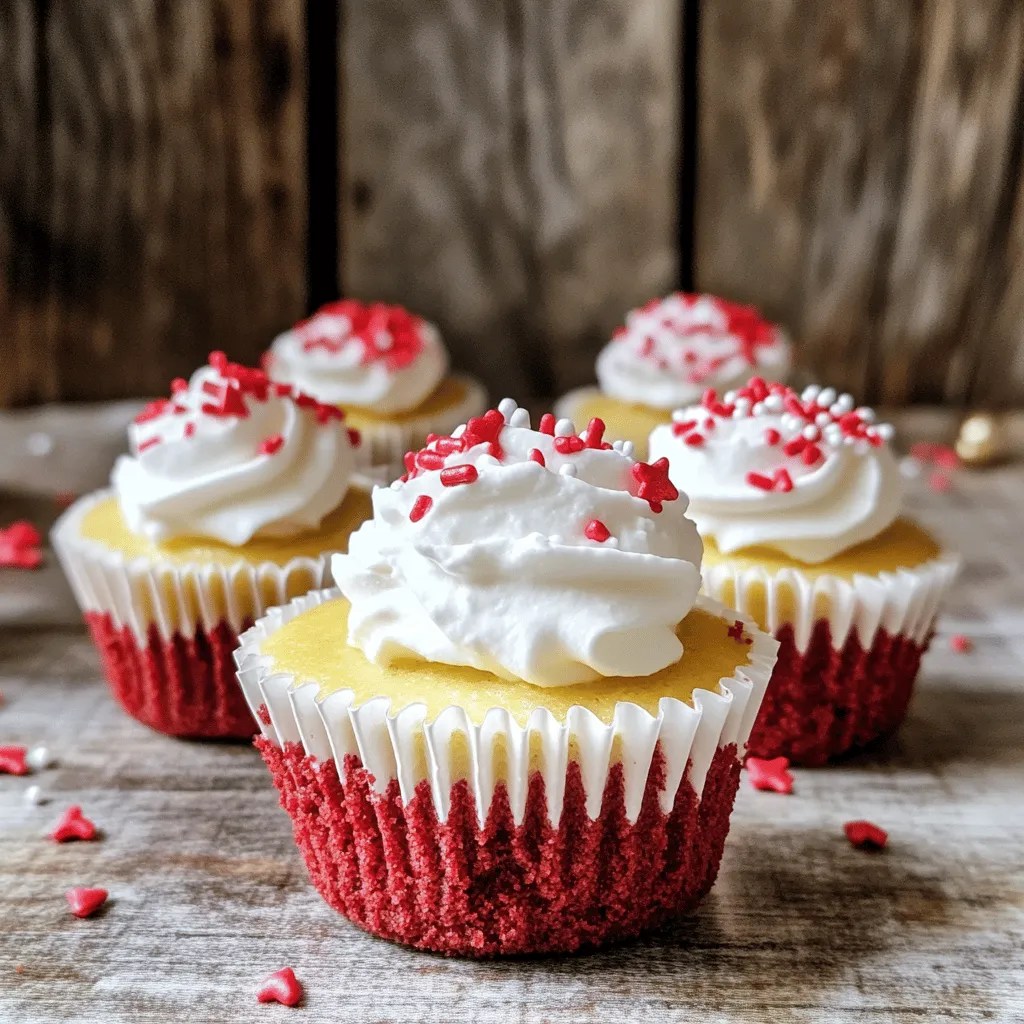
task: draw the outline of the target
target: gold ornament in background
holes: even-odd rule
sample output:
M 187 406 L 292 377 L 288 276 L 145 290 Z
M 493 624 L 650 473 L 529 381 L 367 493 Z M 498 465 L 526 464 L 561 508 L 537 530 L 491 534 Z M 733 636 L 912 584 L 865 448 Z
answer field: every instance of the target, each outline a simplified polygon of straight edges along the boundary
M 1006 441 L 1004 428 L 1000 419 L 988 413 L 977 413 L 969 416 L 962 422 L 955 445 L 956 453 L 964 464 L 970 466 L 981 466 L 993 463 L 1004 455 Z

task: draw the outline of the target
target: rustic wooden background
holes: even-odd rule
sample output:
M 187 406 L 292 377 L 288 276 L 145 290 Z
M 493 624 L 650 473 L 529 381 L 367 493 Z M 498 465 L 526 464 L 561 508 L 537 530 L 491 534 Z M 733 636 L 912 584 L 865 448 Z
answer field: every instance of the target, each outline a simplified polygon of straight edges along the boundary
M 875 401 L 1010 405 L 1024 402 L 1024 190 L 1020 189 L 1024 109 L 1024 6 L 1016 0 L 474 0 L 340 2 L 337 13 L 301 0 L 3 0 L 0 17 L 0 404 L 111 397 L 163 390 L 170 375 L 189 371 L 213 345 L 252 360 L 275 333 L 339 287 L 354 295 L 401 300 L 441 322 L 459 362 L 498 390 L 544 396 L 591 379 L 594 354 L 627 307 L 682 283 L 758 303 L 791 329 L 812 371 Z

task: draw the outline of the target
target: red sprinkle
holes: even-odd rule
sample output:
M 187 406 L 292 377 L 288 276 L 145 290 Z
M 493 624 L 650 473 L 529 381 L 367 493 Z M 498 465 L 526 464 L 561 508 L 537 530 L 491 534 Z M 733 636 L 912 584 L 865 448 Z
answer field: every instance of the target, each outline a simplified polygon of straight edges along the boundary
M 444 465 L 444 457 L 438 453 L 428 449 L 424 449 L 416 454 L 415 460 L 415 464 L 418 468 L 429 471 L 443 469 Z
M 538 448 L 534 448 L 529 451 L 528 457 L 530 460 L 542 466 L 546 466 L 546 461 L 542 452 Z
M 443 486 L 449 487 L 474 483 L 478 478 L 478 473 L 474 465 L 460 465 L 443 469 L 440 474 L 440 479 Z
M 672 422 L 672 434 L 677 437 L 687 433 L 691 430 L 695 428 L 697 424 L 696 420 L 689 420 L 681 422 Z
M 178 377 L 171 380 L 170 391 L 175 394 L 189 390 L 188 389 L 188 380 Z
M 587 523 L 584 532 L 586 537 L 591 540 L 602 543 L 609 539 L 611 535 L 604 523 L 597 519 L 593 519 Z
M 749 639 L 745 638 L 744 633 L 744 625 L 742 621 L 737 619 L 732 625 L 728 627 L 727 632 L 728 636 L 738 642 L 745 641 L 749 643 Z
M 563 455 L 575 454 L 583 450 L 587 446 L 582 438 L 572 434 L 568 436 L 560 436 L 555 438 L 553 444 L 556 452 Z
M 97 834 L 97 829 L 93 822 L 84 816 L 79 805 L 72 805 L 65 812 L 49 836 L 56 842 L 61 843 L 75 839 L 85 841 L 93 840 Z
M 776 428 L 767 428 L 764 435 L 765 443 L 771 446 L 777 445 L 781 439 L 781 434 Z
M 808 442 L 801 455 L 801 459 L 804 464 L 810 466 L 815 464 L 822 456 L 820 448 L 815 444 Z
M 783 447 L 784 454 L 791 457 L 799 454 L 804 451 L 808 443 L 806 439 L 801 436 L 797 436 L 788 441 Z
M 600 449 L 607 446 L 603 441 L 603 437 L 606 427 L 604 421 L 594 416 L 590 421 L 583 437 L 586 448 L 596 449 Z
M 943 493 L 948 492 L 951 488 L 952 484 L 948 475 L 942 472 L 937 471 L 930 474 L 928 478 L 928 486 L 934 491 L 938 493 Z
M 765 491 L 772 491 L 774 486 L 772 478 L 750 470 L 746 475 L 746 482 L 750 485 Z
M 26 748 L 21 746 L 0 746 L 0 774 L 23 775 L 29 774 L 30 769 L 26 762 Z
M 155 436 L 140 442 L 135 446 L 138 453 L 141 453 L 159 444 L 160 442 L 160 438 Z
M 283 435 L 276 434 L 268 437 L 261 442 L 258 449 L 258 454 L 271 456 L 277 453 L 282 447 L 284 443 Z
M 99 888 L 94 889 L 84 888 L 73 888 L 65 893 L 72 914 L 79 918 L 86 918 L 92 915 L 104 904 L 108 897 L 107 890 Z
M 302 998 L 303 989 L 301 984 L 296 977 L 292 968 L 286 967 L 267 977 L 257 989 L 256 996 L 259 1003 L 275 1002 L 289 1007 L 296 1006 Z
M 541 416 L 539 427 L 539 432 L 545 434 L 553 436 L 556 423 L 554 415 L 550 413 L 546 413 Z
M 932 461 L 936 453 L 940 446 L 927 442 L 916 442 L 910 446 L 909 452 L 912 457 L 918 460 L 927 462 Z
M 888 837 L 887 832 L 870 822 L 863 820 L 846 822 L 842 828 L 847 838 L 853 846 L 863 849 L 880 850 L 886 846 Z
M 348 428 L 347 431 L 348 439 L 351 446 L 358 447 L 361 445 L 361 435 L 360 431 L 354 428 Z
M 292 394 L 292 388 L 290 384 L 279 382 L 274 382 L 272 385 L 272 392 L 278 397 L 290 397 Z
M 972 640 L 967 636 L 960 634 L 953 634 L 950 638 L 950 647 L 955 653 L 964 654 L 972 652 L 974 646 Z
M 954 449 L 945 446 L 937 445 L 933 455 L 933 460 L 937 466 L 947 469 L 956 469 L 961 467 L 961 460 Z
M 196 429 L 196 425 L 193 421 L 185 424 L 184 429 L 184 438 L 190 438 L 195 435 Z
M 271 718 L 268 707 L 265 703 L 261 703 L 258 708 L 256 718 L 264 725 L 269 726 L 271 723 Z
M 771 759 L 763 759 L 751 756 L 746 759 L 746 766 L 751 784 L 755 789 L 772 791 L 789 795 L 792 791 L 794 779 L 788 770 L 790 762 L 788 758 L 782 756 Z
M 698 433 L 689 433 L 684 439 L 684 443 L 689 446 L 698 447 L 704 444 L 705 440 L 704 436 Z
M 417 497 L 409 514 L 410 521 L 414 522 L 419 522 L 432 507 L 432 498 L 424 494 Z
M 668 477 L 669 466 L 668 459 L 664 457 L 651 464 L 639 462 L 633 465 L 631 471 L 630 493 L 648 502 L 651 509 L 658 514 L 662 508 L 662 502 L 676 500 L 680 494 Z
M 784 468 L 780 468 L 776 470 L 773 479 L 773 487 L 775 491 L 786 493 L 792 491 L 794 485 L 791 477 L 788 471 Z

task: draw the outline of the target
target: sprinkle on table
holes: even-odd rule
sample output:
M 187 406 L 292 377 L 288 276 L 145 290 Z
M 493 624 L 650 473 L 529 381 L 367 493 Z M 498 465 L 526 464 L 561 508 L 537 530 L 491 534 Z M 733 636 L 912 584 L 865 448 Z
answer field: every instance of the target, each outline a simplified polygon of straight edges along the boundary
M 770 791 L 787 795 L 792 793 L 794 779 L 789 770 L 789 759 L 781 756 L 771 759 L 765 759 L 749 756 L 746 760 L 746 766 L 750 782 L 755 789 Z
M 80 805 L 73 805 L 66 810 L 49 837 L 58 843 L 74 840 L 91 841 L 97 837 L 97 829 L 94 823 L 83 815 Z
M 261 1003 L 275 1002 L 290 1007 L 296 1006 L 302 998 L 303 989 L 301 984 L 296 977 L 292 968 L 285 967 L 266 978 L 257 989 L 256 993 L 257 1001 Z
M 26 748 L 22 746 L 0 746 L 0 774 L 23 775 L 29 774 L 30 768 L 26 761 Z
M 843 829 L 846 836 L 852 845 L 860 849 L 881 850 L 886 846 L 888 836 L 887 832 L 870 822 L 863 820 L 845 822 Z
M 0 529 L 0 567 L 27 569 L 36 569 L 42 564 L 42 552 L 40 546 L 42 542 L 41 534 L 32 524 L 25 520 L 19 520 L 4 529 Z
M 72 914 L 79 918 L 87 918 L 94 914 L 106 901 L 108 897 L 107 890 L 100 888 L 85 888 L 77 887 L 69 890 L 65 895 Z
M 928 476 L 928 485 L 935 493 L 946 493 L 951 489 L 952 483 L 950 477 L 946 473 L 939 471 L 935 471 Z
M 953 634 L 950 638 L 950 646 L 952 651 L 959 654 L 966 654 L 972 652 L 974 646 L 972 641 L 967 635 L 959 634 Z

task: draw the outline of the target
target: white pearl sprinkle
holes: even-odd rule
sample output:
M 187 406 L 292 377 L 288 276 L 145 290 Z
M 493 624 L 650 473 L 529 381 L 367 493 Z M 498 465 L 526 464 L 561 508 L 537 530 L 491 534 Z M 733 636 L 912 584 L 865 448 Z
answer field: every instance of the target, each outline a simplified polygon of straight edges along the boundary
M 885 441 L 891 441 L 895 435 L 895 427 L 889 423 L 882 423 L 875 428 L 878 435 Z
M 823 436 L 827 442 L 834 445 L 841 443 L 843 435 L 841 428 L 835 424 L 831 424 L 823 430 Z
M 784 404 L 782 397 L 776 394 L 771 394 L 764 401 L 765 408 L 770 412 L 776 413 L 782 411 Z
M 730 417 L 737 420 L 745 418 L 749 410 L 741 407 L 738 404 L 734 409 Z
M 758 402 L 753 405 L 752 410 L 753 415 L 757 417 L 762 416 L 765 412 L 765 406 L 764 402 Z
M 804 402 L 815 401 L 821 390 L 820 386 L 816 385 L 811 385 L 803 390 L 801 397 Z
M 859 417 L 866 423 L 873 423 L 876 419 L 874 410 L 868 407 L 861 407 L 856 410 Z
M 456 439 L 461 437 L 464 432 L 466 428 L 466 424 L 461 424 L 452 431 L 451 436 Z
M 518 407 L 517 403 L 512 398 L 504 398 L 499 403 L 497 408 L 504 418 L 507 424 L 511 417 Z
M 512 413 L 508 422 L 512 427 L 530 429 L 531 425 L 531 421 L 529 411 L 523 408 L 518 408 Z
M 47 798 L 45 797 L 41 788 L 39 785 L 31 785 L 24 791 L 24 800 L 26 804 L 37 806 L 47 802 Z
M 57 762 L 47 747 L 40 745 L 32 748 L 26 753 L 25 760 L 28 765 L 35 771 L 42 771 L 51 767 Z
M 689 414 L 687 410 L 681 408 L 673 411 L 671 415 L 672 422 L 683 422 L 688 418 Z
M 30 455 L 38 457 L 44 457 L 50 454 L 54 448 L 54 440 L 50 434 L 43 432 L 32 432 L 26 439 L 26 447 Z
M 825 411 L 821 411 L 815 418 L 815 423 L 820 427 L 824 427 L 832 423 L 832 418 L 829 412 Z
M 835 388 L 827 387 L 821 391 L 816 400 L 818 405 L 823 408 L 829 408 L 836 400 L 837 396 Z
M 634 454 L 635 446 L 632 441 L 627 440 L 623 442 L 621 451 L 626 456 L 632 458 Z
M 723 400 L 725 404 L 731 404 L 737 400 L 737 394 L 735 390 L 730 390 L 725 393 Z
M 577 471 L 575 467 L 566 463 L 560 467 L 558 471 L 561 476 L 574 477 L 577 475 Z
M 804 438 L 810 441 L 817 441 L 820 436 L 820 431 L 818 427 L 812 424 L 808 424 L 801 432 Z
M 613 537 L 609 537 L 604 543 L 604 547 L 614 548 L 618 548 L 619 544 L 618 538 Z
M 555 436 L 570 436 L 576 434 L 576 430 L 573 421 L 567 418 L 562 418 L 557 421 L 555 425 Z
M 843 443 L 848 446 L 853 446 L 857 439 L 852 436 L 844 436 Z
M 403 484 L 400 479 L 396 479 L 390 483 L 389 488 L 394 491 L 400 490 L 402 488 Z

